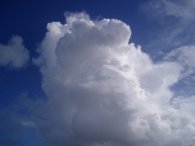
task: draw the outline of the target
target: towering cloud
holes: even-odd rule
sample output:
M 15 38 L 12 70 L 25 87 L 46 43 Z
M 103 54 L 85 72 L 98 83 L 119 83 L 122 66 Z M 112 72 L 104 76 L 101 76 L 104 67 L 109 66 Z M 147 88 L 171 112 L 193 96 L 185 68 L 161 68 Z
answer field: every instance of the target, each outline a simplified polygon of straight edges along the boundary
M 192 97 L 185 101 L 178 98 L 174 97 L 175 93 L 170 88 L 179 81 L 182 77 L 183 66 L 177 61 L 173 61 L 169 59 L 155 63 L 151 60 L 148 54 L 142 52 L 141 47 L 129 42 L 131 31 L 129 26 L 120 20 L 113 19 L 91 20 L 87 14 L 83 13 L 75 13 L 66 15 L 66 25 L 59 22 L 52 22 L 47 25 L 48 31 L 40 46 L 40 56 L 37 62 L 39 64 L 42 75 L 42 87 L 48 97 L 48 103 L 39 109 L 39 113 L 43 115 L 46 119 L 46 123 L 38 123 L 38 126 L 43 134 L 44 146 L 62 146 L 66 145 L 73 146 L 190 146 L 194 144 L 195 140 L 195 120 L 193 119 L 195 109 L 190 101 L 195 99 Z
M 23 44 L 23 40 L 22 39 L 20 36 L 15 36 L 11 38 L 11 39 L 8 43 L 8 45 L 6 45 L 0 44 L 0 65 L 2 66 L 6 66 L 8 65 L 16 68 L 23 67 L 21 66 L 25 65 L 29 58 L 29 53 L 28 51 Z

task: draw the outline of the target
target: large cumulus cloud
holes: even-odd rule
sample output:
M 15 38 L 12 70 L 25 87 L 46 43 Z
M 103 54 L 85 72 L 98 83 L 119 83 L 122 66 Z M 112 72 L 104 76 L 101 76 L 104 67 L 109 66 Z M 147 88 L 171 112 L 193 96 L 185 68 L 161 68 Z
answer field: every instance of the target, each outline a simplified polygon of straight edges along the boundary
M 181 101 L 174 98 L 175 93 L 170 88 L 182 78 L 182 74 L 183 66 L 178 62 L 167 59 L 158 63 L 154 63 L 150 58 L 150 56 L 142 51 L 141 47 L 129 42 L 131 31 L 129 26 L 120 20 L 113 19 L 91 20 L 87 14 L 83 13 L 76 13 L 72 14 L 67 14 L 65 25 L 58 22 L 52 22 L 47 25 L 48 31 L 40 46 L 40 57 L 35 61 L 39 64 L 42 75 L 42 87 L 48 97 L 48 102 L 39 109 L 39 113 L 45 116 L 47 123 L 37 123 L 42 132 L 45 146 L 62 146 L 66 145 L 77 146 L 190 146 L 194 144 L 195 140 L 194 134 L 195 134 L 194 108 L 192 103 L 188 101 Z M 190 101 L 194 99 L 191 96 Z

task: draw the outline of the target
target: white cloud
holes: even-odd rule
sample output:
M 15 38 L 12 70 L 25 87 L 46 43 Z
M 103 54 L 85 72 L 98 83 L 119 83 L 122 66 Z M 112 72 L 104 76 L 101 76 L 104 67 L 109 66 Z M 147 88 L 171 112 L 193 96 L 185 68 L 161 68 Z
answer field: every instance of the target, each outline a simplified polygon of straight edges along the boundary
M 66 145 L 83 146 L 167 146 L 189 146 L 194 144 L 195 140 L 195 123 L 193 106 L 188 107 L 188 102 L 184 102 L 178 98 L 172 102 L 170 101 L 174 96 L 174 92 L 169 88 L 173 85 L 178 82 L 181 77 L 182 65 L 177 62 L 169 60 L 155 63 L 151 60 L 149 55 L 143 52 L 140 47 L 133 44 L 129 44 L 131 33 L 130 27 L 122 21 L 114 19 L 91 20 L 87 14 L 83 13 L 70 14 L 67 17 L 65 25 L 58 22 L 54 22 L 47 24 L 48 31 L 41 45 L 40 56 L 37 62 L 40 66 L 43 78 L 42 82 L 42 86 L 48 98 L 48 103 L 42 107 L 39 112 L 47 118 L 47 123 L 39 125 L 45 139 L 44 145 L 51 146 L 62 146 Z M 189 102 L 191 106 L 194 104 Z
M 25 47 L 23 44 L 23 41 L 21 37 L 19 36 L 15 36 L 11 38 L 7 45 L 0 44 L 0 65 L 3 66 L 7 66 L 7 65 L 18 68 L 24 66 L 28 60 L 29 58 L 29 52 Z

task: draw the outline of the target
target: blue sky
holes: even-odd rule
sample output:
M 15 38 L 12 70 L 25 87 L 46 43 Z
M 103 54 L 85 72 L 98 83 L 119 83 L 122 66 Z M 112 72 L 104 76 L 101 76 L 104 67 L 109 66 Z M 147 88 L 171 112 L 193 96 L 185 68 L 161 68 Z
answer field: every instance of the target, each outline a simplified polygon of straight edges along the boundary
M 195 46 L 194 41 L 195 37 L 194 24 L 195 4 L 194 0 L 146 0 L 137 0 L 105 1 L 97 0 L 93 1 L 65 0 L 48 1 L 44 0 L 38 1 L 20 1 L 2 0 L 0 4 L 0 114 L 0 146 L 62 146 L 66 145 L 73 146 L 172 146 L 189 146 L 195 144 L 195 130 L 194 109 L 195 94 L 194 90 L 195 80 Z

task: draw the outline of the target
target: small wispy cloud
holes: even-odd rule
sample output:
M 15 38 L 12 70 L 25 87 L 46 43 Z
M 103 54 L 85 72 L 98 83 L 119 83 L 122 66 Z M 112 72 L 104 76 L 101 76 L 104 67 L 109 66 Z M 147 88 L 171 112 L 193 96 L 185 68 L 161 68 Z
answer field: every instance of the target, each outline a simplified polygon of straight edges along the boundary
M 9 66 L 17 68 L 19 68 L 25 65 L 27 62 L 29 58 L 29 52 L 25 47 L 23 44 L 23 39 L 19 36 L 15 36 L 11 38 L 7 45 L 1 44 L 0 45 L 0 65 L 3 66 Z
M 176 55 L 180 59 L 184 53 L 178 56 L 173 52 L 164 60 L 158 61 L 158 63 L 153 62 L 149 55 L 143 52 L 139 46 L 129 43 L 131 32 L 130 27 L 122 21 L 114 19 L 91 20 L 89 16 L 85 13 L 69 13 L 66 17 L 66 23 L 52 22 L 47 25 L 48 31 L 40 46 L 40 56 L 37 62 L 39 65 L 43 77 L 42 84 L 43 89 L 48 97 L 48 103 L 41 107 L 39 113 L 43 114 L 47 120 L 47 124 L 38 124 L 39 129 L 41 130 L 45 141 L 44 145 L 51 146 L 62 146 L 66 145 L 83 146 L 176 146 L 188 146 L 193 144 L 195 140 L 194 136 L 195 132 L 194 109 L 192 102 L 188 102 L 194 100 L 191 95 L 186 102 L 180 98 L 174 99 L 176 91 L 171 90 L 172 86 L 178 83 L 183 75 L 183 71 L 188 62 L 182 62 L 186 65 L 182 65 L 178 59 L 172 60 L 171 57 Z
M 141 7 L 143 8 L 143 10 L 147 12 L 150 16 L 155 17 L 159 17 L 163 18 L 167 16 L 172 16 L 177 18 L 181 20 L 178 21 L 184 21 L 184 23 L 191 23 L 189 22 L 194 21 L 194 17 L 193 12 L 195 12 L 195 4 L 194 0 L 189 0 L 187 1 L 183 0 L 179 0 L 176 2 L 172 0 L 160 0 L 154 1 L 156 0 L 150 0 L 149 2 L 143 3 Z M 156 13 L 153 13 L 153 11 L 156 11 Z M 160 19 L 156 19 L 157 21 Z

